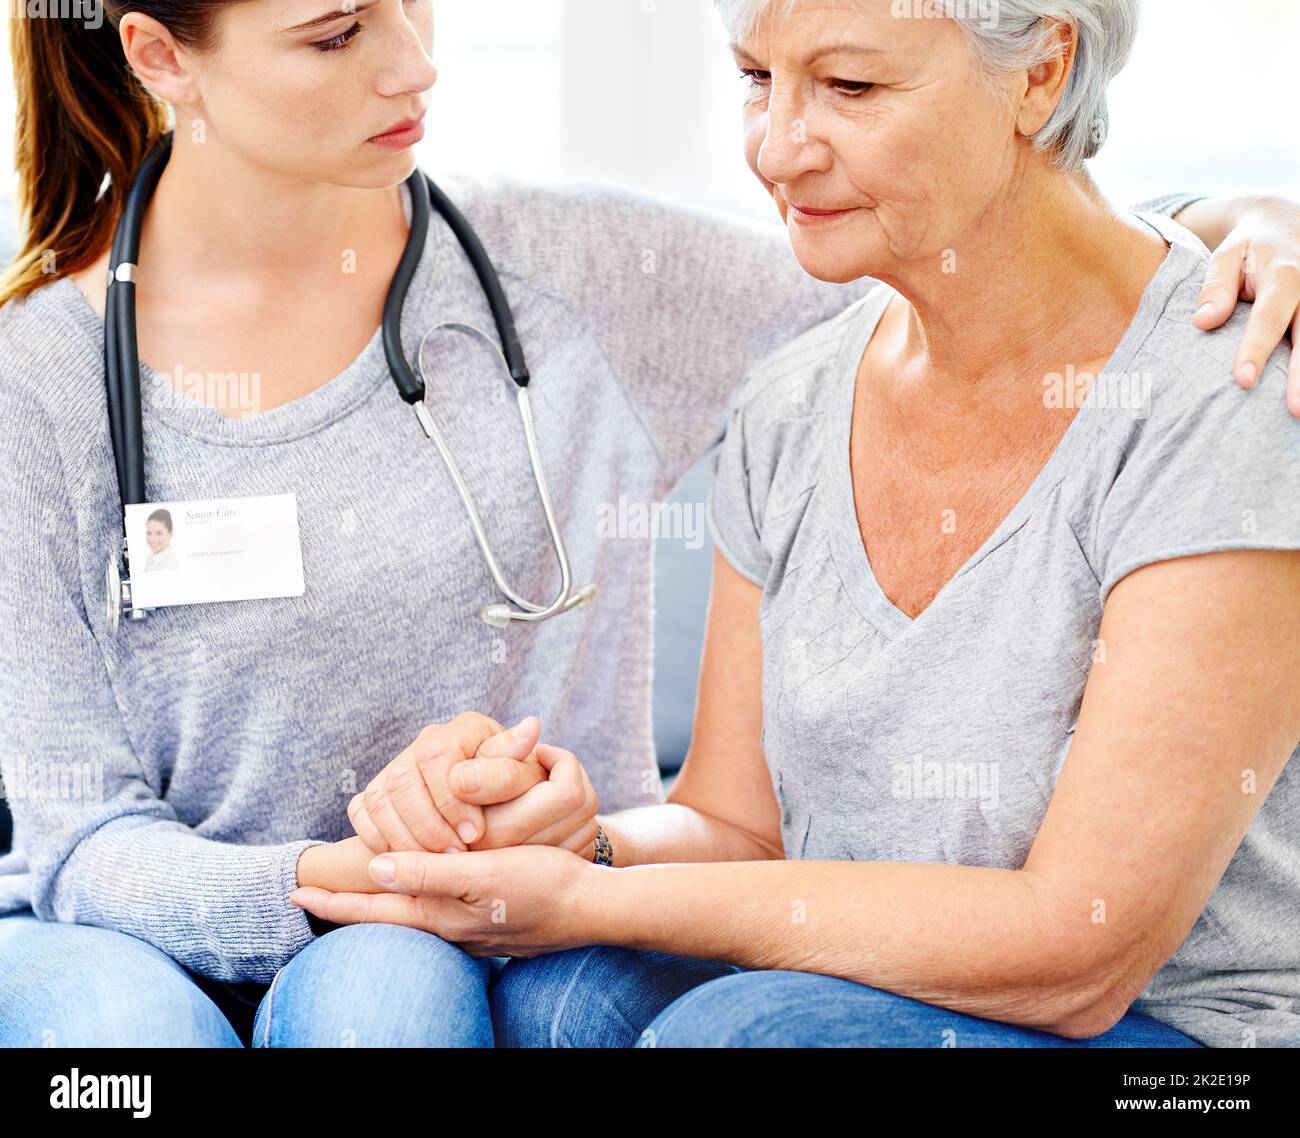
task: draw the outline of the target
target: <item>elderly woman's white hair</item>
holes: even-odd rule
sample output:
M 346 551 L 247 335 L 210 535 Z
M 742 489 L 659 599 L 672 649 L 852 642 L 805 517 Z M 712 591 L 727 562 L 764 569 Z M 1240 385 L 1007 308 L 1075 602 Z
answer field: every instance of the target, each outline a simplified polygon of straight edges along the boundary
M 1100 150 L 1109 130 L 1107 88 L 1129 59 L 1138 28 L 1141 0 L 891 0 L 891 9 L 897 16 L 940 15 L 953 17 L 968 34 L 979 59 L 992 74 L 1024 70 L 1049 60 L 1059 48 L 1046 21 L 1057 20 L 1075 27 L 1077 39 L 1076 55 L 1066 89 L 1051 119 L 1033 137 L 1038 149 L 1051 152 L 1061 167 L 1076 171 Z M 729 31 L 737 39 L 747 38 L 767 10 L 779 4 L 788 10 L 797 7 L 799 0 L 714 0 Z

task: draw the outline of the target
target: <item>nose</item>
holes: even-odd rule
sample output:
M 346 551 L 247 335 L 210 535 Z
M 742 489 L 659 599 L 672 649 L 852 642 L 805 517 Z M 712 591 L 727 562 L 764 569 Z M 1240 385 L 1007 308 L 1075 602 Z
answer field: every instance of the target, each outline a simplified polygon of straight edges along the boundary
M 814 137 L 805 114 L 806 108 L 795 90 L 782 90 L 774 83 L 767 102 L 765 132 L 756 160 L 758 171 L 767 182 L 777 185 L 791 184 L 802 174 L 828 168 L 828 149 Z
M 423 31 L 403 15 L 396 23 L 390 39 L 391 45 L 385 53 L 387 64 L 376 82 L 379 93 L 387 97 L 422 93 L 428 91 L 437 82 L 438 72 L 431 57 L 432 37 L 430 30 L 429 43 L 425 43 Z

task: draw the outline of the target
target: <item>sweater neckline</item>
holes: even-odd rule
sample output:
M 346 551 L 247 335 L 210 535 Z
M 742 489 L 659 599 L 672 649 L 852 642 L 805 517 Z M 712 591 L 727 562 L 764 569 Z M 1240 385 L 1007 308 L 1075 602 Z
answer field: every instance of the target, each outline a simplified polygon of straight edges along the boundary
M 163 425 L 177 432 L 212 444 L 234 446 L 272 445 L 291 441 L 323 429 L 349 415 L 391 379 L 379 326 L 359 354 L 341 372 L 308 393 L 289 402 L 245 418 L 233 417 L 191 396 L 170 377 L 141 361 L 141 393 L 146 437 L 151 426 Z M 405 303 L 402 338 L 409 359 L 413 359 L 424 331 L 410 315 L 429 311 L 428 298 L 438 274 L 433 267 L 443 253 L 445 230 L 435 217 Z M 44 290 L 53 309 L 72 322 L 97 360 L 96 372 L 103 378 L 104 324 L 74 280 L 64 276 Z M 411 216 L 409 192 L 404 185 L 402 197 L 408 223 Z

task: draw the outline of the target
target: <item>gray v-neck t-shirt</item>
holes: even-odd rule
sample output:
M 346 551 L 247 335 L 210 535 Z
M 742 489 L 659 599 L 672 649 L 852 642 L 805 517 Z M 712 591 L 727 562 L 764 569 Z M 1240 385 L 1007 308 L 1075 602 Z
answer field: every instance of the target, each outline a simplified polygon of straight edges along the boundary
M 1139 213 L 1172 244 L 1132 323 L 1055 450 L 1020 502 L 915 620 L 890 603 L 872 573 L 857 524 L 848 456 L 855 382 L 863 351 L 894 292 L 883 287 L 781 349 L 752 372 L 734 402 L 708 510 L 717 546 L 738 571 L 762 589 L 764 752 L 781 808 L 785 852 L 789 858 L 957 864 L 1017 869 L 1027 858 L 1072 739 L 1107 595 L 1118 580 L 1150 562 L 1231 549 L 1300 550 L 1300 426 L 1285 409 L 1286 348 L 1274 354 L 1254 391 L 1244 392 L 1231 380 L 1232 362 L 1250 312 L 1242 305 L 1224 328 L 1208 335 L 1191 325 L 1205 270 L 1205 248 L 1180 225 Z M 1210 1046 L 1300 1045 L 1300 766 L 1292 756 L 1196 924 L 1132 1007 Z

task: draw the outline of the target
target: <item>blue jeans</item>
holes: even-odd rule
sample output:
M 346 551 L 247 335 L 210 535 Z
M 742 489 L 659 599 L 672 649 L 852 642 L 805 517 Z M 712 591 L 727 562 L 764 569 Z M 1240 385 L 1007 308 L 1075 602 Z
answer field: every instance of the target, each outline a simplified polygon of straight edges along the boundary
M 358 925 L 339 929 L 309 944 L 266 985 L 224 985 L 193 974 L 147 942 L 112 930 L 37 920 L 28 912 L 0 917 L 0 1046 L 226 1047 L 253 1046 L 516 1046 L 622 1047 L 641 1046 L 1067 1046 L 1084 1047 L 1199 1046 L 1181 1033 L 1133 1012 L 1096 1039 L 1077 1041 L 955 1013 L 844 980 L 800 972 L 748 971 L 726 963 L 604 946 L 582 948 L 527 959 L 477 958 L 429 933 L 391 925 Z
M 123 933 L 90 926 L 41 921 L 28 911 L 0 917 L 0 1047 L 70 1046 L 75 1047 L 408 1046 L 493 1046 L 488 990 L 492 974 L 506 964 L 503 958 L 476 959 L 432 934 L 392 925 L 355 925 L 333 931 L 309 944 L 267 984 L 224 984 L 190 972 L 153 945 Z
M 1052 1034 L 954 1012 L 843 979 L 803 972 L 777 970 L 749 971 L 730 964 L 606 946 L 594 946 L 509 962 L 494 981 L 491 999 L 497 1046 L 534 1047 L 1103 1047 L 1197 1047 L 1202 1046 L 1173 1028 L 1131 1011 L 1109 1031 L 1088 1040 L 1069 1040 Z

